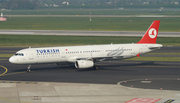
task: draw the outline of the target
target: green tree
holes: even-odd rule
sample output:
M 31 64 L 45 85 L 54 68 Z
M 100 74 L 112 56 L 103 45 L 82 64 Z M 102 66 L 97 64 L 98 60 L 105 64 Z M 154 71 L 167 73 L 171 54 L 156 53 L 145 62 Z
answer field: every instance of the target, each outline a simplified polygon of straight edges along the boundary
M 39 3 L 39 1 L 37 0 L 4 0 L 2 3 L 2 7 L 6 8 L 7 9 L 36 9 L 38 7 Z

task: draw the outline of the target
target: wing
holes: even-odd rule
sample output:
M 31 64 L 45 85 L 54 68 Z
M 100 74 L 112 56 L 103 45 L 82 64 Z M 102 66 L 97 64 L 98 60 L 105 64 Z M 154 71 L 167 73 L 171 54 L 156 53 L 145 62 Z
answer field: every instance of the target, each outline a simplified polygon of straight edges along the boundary
M 94 62 L 104 61 L 109 60 L 120 59 L 124 59 L 124 56 L 115 56 L 111 57 L 88 57 L 80 58 L 76 58 L 76 60 L 92 60 Z

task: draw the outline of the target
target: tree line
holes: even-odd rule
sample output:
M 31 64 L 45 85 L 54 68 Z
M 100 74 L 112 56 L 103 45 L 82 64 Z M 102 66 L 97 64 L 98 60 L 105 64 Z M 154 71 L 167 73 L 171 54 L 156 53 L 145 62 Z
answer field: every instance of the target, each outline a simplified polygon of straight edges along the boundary
M 38 7 L 40 3 L 38 0 L 0 0 L 1 6 L 2 8 L 11 9 L 34 9 L 38 8 Z
M 170 8 L 180 8 L 180 4 L 174 4 L 172 3 L 174 2 L 178 2 L 180 3 L 180 0 L 0 0 L 0 8 L 11 9 L 31 9 L 44 8 L 55 7 L 52 5 L 58 5 L 58 8 L 116 8 L 114 7 L 119 8 L 119 7 L 122 8 L 157 8 L 161 7 Z M 68 2 L 69 5 L 65 4 L 62 3 L 64 2 Z M 147 4 L 145 3 L 146 1 L 147 3 Z

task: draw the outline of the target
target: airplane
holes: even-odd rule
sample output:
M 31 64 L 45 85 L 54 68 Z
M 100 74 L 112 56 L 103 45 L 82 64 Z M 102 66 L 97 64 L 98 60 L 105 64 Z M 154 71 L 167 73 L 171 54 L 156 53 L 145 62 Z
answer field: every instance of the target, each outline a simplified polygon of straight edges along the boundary
M 53 47 L 49 47 L 31 48 L 31 47 L 17 51 L 13 56 L 9 58 L 9 62 L 15 64 L 17 64 L 28 65 L 27 72 L 30 72 L 31 65 L 38 64 L 48 64 L 53 63 L 57 64 L 72 63 L 74 64 L 76 68 L 92 68 L 92 67 L 96 70 L 100 69 L 100 68 L 96 63 L 98 62 L 110 60 L 118 60 L 130 58 L 134 57 L 138 57 L 143 54 L 150 52 L 157 49 L 159 49 L 164 45 L 158 44 L 156 44 L 157 34 L 158 36 L 158 31 L 160 23 L 160 20 L 155 20 L 150 26 L 143 36 L 140 41 L 136 43 L 124 44 L 113 44 L 99 45 L 79 46 L 71 46 Z

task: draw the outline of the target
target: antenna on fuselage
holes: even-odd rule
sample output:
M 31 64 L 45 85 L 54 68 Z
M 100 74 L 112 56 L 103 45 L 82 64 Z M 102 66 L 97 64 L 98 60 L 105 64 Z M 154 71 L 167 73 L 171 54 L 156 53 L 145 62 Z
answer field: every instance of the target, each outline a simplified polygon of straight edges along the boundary
M 31 47 L 30 45 L 29 50 Z

